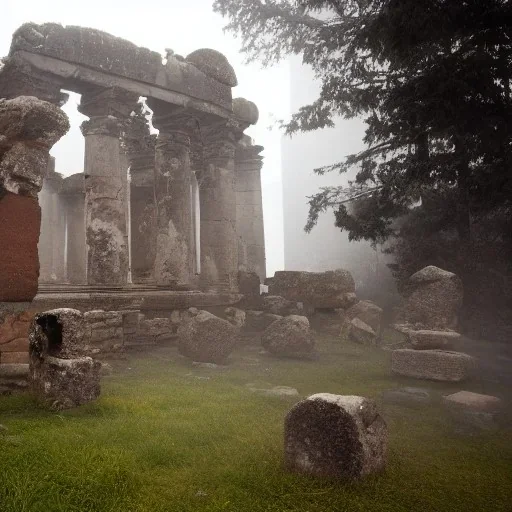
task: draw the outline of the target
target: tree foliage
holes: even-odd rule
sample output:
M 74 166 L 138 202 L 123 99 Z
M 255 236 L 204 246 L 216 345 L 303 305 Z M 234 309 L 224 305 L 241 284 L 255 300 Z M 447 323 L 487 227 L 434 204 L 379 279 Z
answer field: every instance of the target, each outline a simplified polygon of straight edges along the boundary
M 249 59 L 271 64 L 293 54 L 302 54 L 304 62 L 312 67 L 321 84 L 321 93 L 316 101 L 299 109 L 283 127 L 288 135 L 333 126 L 336 118 L 365 117 L 365 149 L 327 167 L 316 169 L 316 173 L 345 172 L 354 166 L 358 169 L 355 179 L 348 187 L 326 187 L 310 198 L 310 211 L 306 230 L 312 229 L 320 213 L 329 208 L 335 208 L 337 226 L 348 231 L 350 240 L 364 239 L 381 242 L 397 232 L 395 219 L 401 217 L 430 190 L 449 190 L 454 198 L 448 218 L 462 243 L 470 240 L 474 223 L 508 202 L 512 194 L 512 105 L 510 87 L 512 64 L 512 1 L 503 0 L 215 0 L 214 9 L 230 19 L 226 29 L 242 37 L 242 49 Z

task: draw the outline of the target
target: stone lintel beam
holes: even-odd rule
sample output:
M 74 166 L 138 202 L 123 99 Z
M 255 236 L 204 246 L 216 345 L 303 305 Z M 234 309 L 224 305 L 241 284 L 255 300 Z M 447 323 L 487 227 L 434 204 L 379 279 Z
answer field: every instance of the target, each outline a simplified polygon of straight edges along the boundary
M 67 102 L 69 95 L 60 91 L 61 87 L 58 80 L 53 80 L 48 76 L 33 74 L 31 72 L 30 66 L 19 66 L 11 59 L 7 59 L 5 65 L 0 70 L 0 98 L 12 99 L 21 96 L 32 96 L 60 107 Z
M 228 92 L 222 94 L 222 98 L 212 97 L 203 93 L 212 87 L 211 91 L 223 86 L 217 82 L 212 80 L 202 87 L 202 93 L 198 90 L 196 94 L 190 93 L 190 88 L 182 87 L 173 90 L 165 87 L 156 78 L 154 84 L 110 73 L 100 69 L 92 69 L 85 65 L 63 61 L 59 59 L 22 50 L 17 50 L 8 60 L 16 66 L 29 68 L 29 76 L 47 82 L 55 82 L 61 88 L 82 93 L 92 86 L 107 88 L 114 85 L 141 96 L 157 99 L 221 117 L 227 117 L 232 116 L 230 87 Z M 178 69 L 173 72 L 173 77 L 178 77 L 182 70 Z M 198 89 L 198 83 L 191 80 L 194 89 Z

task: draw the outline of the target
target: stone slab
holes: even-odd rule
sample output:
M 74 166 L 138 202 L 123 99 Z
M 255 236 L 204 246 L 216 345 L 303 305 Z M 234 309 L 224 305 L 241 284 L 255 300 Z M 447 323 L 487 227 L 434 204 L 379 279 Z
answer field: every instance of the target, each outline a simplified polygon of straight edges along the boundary
M 475 359 L 467 354 L 456 352 L 437 350 L 425 350 L 399 349 L 392 352 L 392 372 L 401 375 L 415 378 L 442 381 L 457 382 L 468 378 L 475 365 Z
M 446 405 L 460 407 L 468 410 L 480 412 L 494 412 L 500 409 L 502 405 L 502 400 L 498 397 L 466 391 L 459 391 L 459 392 L 449 395 L 443 397 L 443 400 Z

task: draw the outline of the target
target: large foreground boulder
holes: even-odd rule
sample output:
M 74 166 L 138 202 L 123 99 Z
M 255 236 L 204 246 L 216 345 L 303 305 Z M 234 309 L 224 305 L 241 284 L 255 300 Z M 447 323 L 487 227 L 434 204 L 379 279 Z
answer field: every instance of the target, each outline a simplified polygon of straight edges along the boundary
M 197 314 L 181 324 L 178 330 L 178 349 L 181 354 L 195 361 L 208 363 L 223 364 L 232 351 L 235 346 L 237 341 L 238 329 L 226 320 L 220 318 L 206 311 L 201 310 Z
M 458 314 L 462 304 L 463 290 L 461 279 L 453 273 L 446 271 L 434 266 L 428 266 L 414 274 L 409 278 L 405 302 L 399 310 L 397 316 L 396 323 L 418 325 L 425 329 L 432 329 L 436 330 L 451 329 L 456 327 Z
M 425 350 L 400 349 L 392 351 L 392 371 L 397 374 L 414 378 L 456 382 L 464 380 L 469 376 L 475 365 L 474 358 L 464 353 L 439 350 Z
M 296 271 L 278 271 L 269 282 L 269 294 L 281 296 L 291 301 L 301 302 L 315 308 L 348 308 L 357 301 L 355 294 L 355 282 L 349 271 L 339 269 L 320 273 Z
M 344 479 L 356 479 L 380 471 L 385 467 L 387 456 L 388 433 L 386 424 L 378 412 L 375 404 L 372 400 L 358 396 L 344 396 L 323 393 L 313 395 L 295 405 L 285 418 L 285 464 L 288 469 L 303 474 Z
M 299 358 L 310 357 L 314 351 L 315 342 L 307 317 L 295 315 L 290 315 L 274 322 L 263 332 L 261 340 L 263 347 L 272 354 L 285 357 L 297 357 Z

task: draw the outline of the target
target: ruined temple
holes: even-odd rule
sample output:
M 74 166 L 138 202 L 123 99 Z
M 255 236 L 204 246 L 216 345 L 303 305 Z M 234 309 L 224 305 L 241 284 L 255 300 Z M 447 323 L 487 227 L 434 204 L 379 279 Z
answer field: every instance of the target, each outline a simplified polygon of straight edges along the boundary
M 9 55 L 0 62 L 0 100 L 12 110 L 11 100 L 54 105 L 58 112 L 67 99 L 66 90 L 81 94 L 79 111 L 90 118 L 81 124 L 85 145 L 84 172 L 65 177 L 55 172 L 55 162 L 48 152 L 67 127 L 38 151 L 45 153 L 32 169 L 30 195 L 24 192 L 25 177 L 0 168 L 0 209 L 9 216 L 1 219 L 9 247 L 9 265 L 0 266 L 0 283 L 7 283 L 0 292 L 4 324 L 6 311 L 38 311 L 65 306 L 84 312 L 101 309 L 108 311 L 145 311 L 152 319 L 160 310 L 164 316 L 189 307 L 227 306 L 240 300 L 239 282 L 250 275 L 265 279 L 265 256 L 260 176 L 263 147 L 254 144 L 243 131 L 258 121 L 257 105 L 243 98 L 232 98 L 232 88 L 238 84 L 235 72 L 223 54 L 211 49 L 199 49 L 184 58 L 167 49 L 167 57 L 101 31 L 73 26 L 27 23 L 14 32 Z M 6 201 L 31 195 L 29 202 L 14 210 Z M 23 127 L 12 146 L 25 137 L 29 119 L 20 115 Z M 151 133 L 143 100 L 152 112 L 152 123 L 159 135 Z M 30 272 L 15 267 L 26 259 Z M 0 161 L 3 138 L 0 132 Z M 7 113 L 3 124 L 10 123 Z

